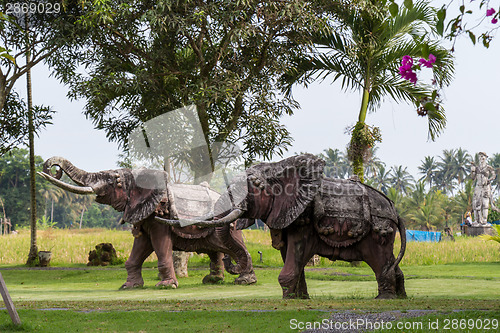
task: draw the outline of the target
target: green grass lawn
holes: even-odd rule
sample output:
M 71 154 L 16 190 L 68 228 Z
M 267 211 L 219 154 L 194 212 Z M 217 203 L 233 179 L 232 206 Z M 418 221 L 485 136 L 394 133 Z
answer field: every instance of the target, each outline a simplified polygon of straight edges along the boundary
M 127 254 L 133 239 L 125 232 L 97 231 L 71 232 L 56 230 L 49 234 L 53 243 L 65 238 L 65 250 L 54 248 L 54 260 L 52 269 L 29 269 L 23 265 L 28 235 L 21 235 L 0 239 L 0 248 L 7 250 L 0 252 L 0 269 L 23 323 L 20 327 L 13 327 L 6 309 L 0 310 L 0 332 L 22 331 L 27 332 L 266 332 L 291 332 L 290 321 L 317 322 L 328 319 L 332 313 L 340 311 L 369 312 L 423 310 L 438 310 L 423 317 L 403 320 L 408 325 L 420 322 L 455 320 L 500 319 L 500 253 L 497 245 L 471 238 L 460 239 L 455 243 L 421 244 L 411 243 L 401 266 L 406 278 L 407 299 L 387 300 L 375 300 L 377 285 L 373 272 L 366 264 L 354 267 L 342 262 L 332 263 L 323 258 L 319 266 L 305 268 L 311 300 L 282 300 L 278 276 L 282 265 L 278 250 L 271 249 L 269 236 L 262 232 L 245 232 L 249 250 L 253 257 L 258 283 L 248 286 L 233 285 L 235 276 L 227 275 L 224 283 L 216 285 L 202 285 L 201 280 L 208 272 L 208 257 L 196 255 L 190 259 L 189 278 L 179 278 L 179 288 L 167 290 L 154 288 L 158 278 L 154 255 L 146 262 L 143 272 L 145 288 L 123 291 L 117 290 L 126 279 L 126 271 L 123 265 L 106 268 L 90 268 L 85 266 L 85 255 L 95 242 L 108 240 L 117 245 L 119 253 Z M 495 330 L 446 330 L 442 324 L 438 332 L 491 332 Z M 403 332 L 428 332 L 428 328 L 417 328 Z M 259 263 L 257 251 L 264 251 L 264 261 Z
M 271 268 L 256 269 L 258 283 L 250 286 L 233 285 L 234 276 L 226 276 L 226 281 L 218 285 L 203 285 L 201 281 L 207 269 L 191 269 L 189 278 L 179 278 L 179 288 L 167 290 L 155 288 L 157 272 L 153 267 L 144 269 L 145 288 L 121 291 L 117 288 L 125 281 L 126 275 L 124 268 L 82 268 L 69 270 L 53 269 L 39 270 L 17 269 L 1 270 L 24 325 L 19 328 L 26 331 L 49 332 L 63 331 L 70 324 L 73 331 L 138 332 L 186 331 L 255 332 L 290 332 L 290 319 L 313 322 L 328 318 L 331 311 L 350 310 L 372 311 L 430 309 L 448 312 L 455 310 L 486 310 L 494 312 L 480 312 L 496 318 L 500 318 L 500 305 L 498 287 L 500 280 L 500 263 L 468 263 L 430 266 L 411 266 L 404 269 L 406 276 L 406 287 L 409 298 L 404 300 L 375 300 L 377 285 L 371 269 L 363 267 L 308 268 L 306 274 L 311 300 L 282 300 L 280 287 L 277 280 L 279 269 Z M 0 332 L 6 332 L 14 330 L 6 311 L 0 311 Z M 445 314 L 435 314 L 428 318 L 453 318 Z

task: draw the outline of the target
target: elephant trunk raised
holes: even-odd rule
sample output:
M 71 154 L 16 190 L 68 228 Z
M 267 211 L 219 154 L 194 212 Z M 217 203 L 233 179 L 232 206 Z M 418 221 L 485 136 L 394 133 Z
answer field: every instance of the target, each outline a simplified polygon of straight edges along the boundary
M 74 166 L 71 162 L 64 158 L 60 157 L 51 157 L 43 164 L 43 173 L 38 171 L 38 174 L 50 182 L 59 187 L 72 193 L 88 195 L 89 194 L 95 194 L 99 183 L 97 173 L 89 173 Z M 69 176 L 71 180 L 75 182 L 78 186 L 73 185 L 60 181 L 63 171 Z M 52 167 L 59 167 L 55 174 L 52 173 Z
M 135 170 L 126 169 L 106 170 L 93 173 L 79 169 L 62 157 L 52 157 L 44 163 L 43 171 L 39 175 L 59 187 L 71 192 L 81 194 L 95 194 L 96 202 L 112 206 L 115 210 L 123 212 L 122 220 L 133 225 L 134 244 L 130 255 L 125 265 L 128 274 L 127 281 L 121 288 L 131 288 L 145 284 L 140 273 L 144 261 L 154 250 L 158 258 L 158 269 L 162 280 L 156 285 L 160 287 L 176 287 L 178 283 L 173 268 L 172 254 L 173 248 L 189 252 L 198 251 L 209 254 L 210 260 L 210 274 L 202 280 L 207 283 L 217 282 L 223 279 L 223 253 L 229 254 L 238 264 L 229 268 L 228 272 L 240 274 L 234 283 L 241 284 L 248 284 L 256 282 L 251 260 L 242 238 L 242 232 L 227 225 L 212 229 L 202 229 L 191 226 L 182 225 L 182 218 L 197 216 L 204 218 L 209 214 L 220 195 L 205 185 L 166 184 L 167 175 L 165 171 L 140 168 Z M 181 219 L 175 227 L 166 226 L 155 222 L 157 216 Z M 60 180 L 64 171 L 77 185 L 68 184 Z M 53 167 L 59 167 L 55 174 L 51 173 Z

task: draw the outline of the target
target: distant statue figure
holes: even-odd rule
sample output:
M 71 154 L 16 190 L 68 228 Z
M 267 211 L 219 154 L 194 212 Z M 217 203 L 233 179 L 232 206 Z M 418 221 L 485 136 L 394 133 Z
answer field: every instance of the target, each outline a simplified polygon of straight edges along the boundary
M 494 210 L 499 211 L 494 205 L 492 195 L 491 182 L 496 178 L 495 169 L 486 163 L 488 156 L 483 152 L 479 152 L 479 166 L 476 166 L 472 161 L 471 166 L 471 177 L 475 182 L 475 186 L 472 203 L 472 207 L 473 209 L 475 222 L 484 225 L 487 223 L 488 211 L 490 203 Z

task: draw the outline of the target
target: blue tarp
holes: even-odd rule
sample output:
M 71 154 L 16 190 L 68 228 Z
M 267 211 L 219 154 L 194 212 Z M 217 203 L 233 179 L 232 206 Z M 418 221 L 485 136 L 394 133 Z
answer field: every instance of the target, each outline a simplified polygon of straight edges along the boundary
M 437 242 L 441 241 L 441 232 L 430 232 L 424 231 L 410 230 L 406 230 L 406 235 L 407 241 L 431 242 Z
M 490 222 L 491 224 L 500 225 L 500 220 L 498 220 L 496 221 Z

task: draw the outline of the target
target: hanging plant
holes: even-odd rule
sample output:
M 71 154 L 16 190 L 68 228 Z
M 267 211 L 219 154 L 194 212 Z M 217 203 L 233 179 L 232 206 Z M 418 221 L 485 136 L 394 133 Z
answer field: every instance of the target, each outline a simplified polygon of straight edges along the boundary
M 382 141 L 380 129 L 374 126 L 372 127 L 362 122 L 357 122 L 355 126 L 350 130 L 351 134 L 351 140 L 347 149 L 348 159 L 352 162 L 354 174 L 357 175 L 363 182 L 363 163 L 370 159 L 371 149 L 377 143 Z

